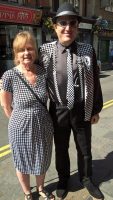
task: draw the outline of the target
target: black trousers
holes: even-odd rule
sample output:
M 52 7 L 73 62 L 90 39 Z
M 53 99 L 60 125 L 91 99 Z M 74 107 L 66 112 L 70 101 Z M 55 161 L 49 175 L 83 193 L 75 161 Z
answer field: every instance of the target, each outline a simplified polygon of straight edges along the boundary
M 54 128 L 54 137 L 56 160 L 56 169 L 58 173 L 59 179 L 61 181 L 67 181 L 70 176 L 70 167 L 69 148 L 69 144 L 71 132 L 71 130 L 73 131 L 74 139 L 75 145 L 76 143 L 77 155 L 78 170 L 80 181 L 81 181 L 86 177 L 92 177 L 92 163 L 91 144 L 91 124 L 88 120 L 88 122 L 82 121 L 78 119 L 78 113 L 75 113 L 73 117 L 69 111 L 67 118 L 68 118 L 67 123 L 63 125 L 63 120 L 62 122 L 62 126 L 59 125 L 55 107 L 56 106 L 52 105 L 50 107 L 50 113 L 53 120 Z

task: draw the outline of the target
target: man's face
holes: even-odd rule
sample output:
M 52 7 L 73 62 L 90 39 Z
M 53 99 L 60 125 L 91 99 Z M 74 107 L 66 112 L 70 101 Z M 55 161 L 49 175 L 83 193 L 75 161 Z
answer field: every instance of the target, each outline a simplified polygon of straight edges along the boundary
M 56 23 L 55 25 L 54 23 L 54 28 L 57 35 L 60 43 L 65 46 L 68 46 L 76 39 L 78 31 L 78 22 L 76 18 L 77 17 L 69 16 L 60 16 L 62 17 L 58 17 Z

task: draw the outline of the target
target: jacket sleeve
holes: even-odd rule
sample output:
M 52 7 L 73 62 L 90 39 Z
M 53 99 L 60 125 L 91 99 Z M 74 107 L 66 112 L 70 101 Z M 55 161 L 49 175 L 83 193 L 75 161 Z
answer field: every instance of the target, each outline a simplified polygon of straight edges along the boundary
M 99 67 L 97 65 L 97 61 L 95 51 L 93 48 L 93 69 L 94 85 L 94 90 L 93 105 L 92 116 L 98 113 L 102 110 L 103 104 L 103 98 L 101 86 L 100 82 L 99 73 Z
M 45 66 L 43 67 L 47 70 L 48 67 L 50 63 L 50 55 L 46 48 L 42 46 L 41 45 L 38 51 L 39 60 L 38 58 L 39 62 L 39 64 L 43 66 Z
M 38 64 L 42 66 L 44 65 L 43 60 L 43 54 L 41 48 L 42 47 L 39 47 L 38 52 Z

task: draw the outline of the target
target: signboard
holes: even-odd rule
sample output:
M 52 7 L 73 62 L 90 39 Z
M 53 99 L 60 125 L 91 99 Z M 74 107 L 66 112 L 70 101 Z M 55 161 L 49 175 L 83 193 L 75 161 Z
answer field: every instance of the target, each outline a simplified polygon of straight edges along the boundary
M 42 11 L 40 10 L 33 9 L 20 7 L 12 6 L 8 6 L 4 4 L 0 4 L 0 21 L 7 22 L 19 23 L 24 24 L 32 24 L 36 25 L 40 23 L 42 15 Z
M 92 29 L 92 24 L 86 23 L 80 23 L 79 26 L 79 28 L 86 29 Z

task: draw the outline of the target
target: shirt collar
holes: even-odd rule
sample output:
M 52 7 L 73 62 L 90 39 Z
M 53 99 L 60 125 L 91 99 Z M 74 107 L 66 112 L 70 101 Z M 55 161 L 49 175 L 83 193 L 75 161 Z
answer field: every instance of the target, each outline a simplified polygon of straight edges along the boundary
M 70 46 L 66 47 L 64 46 L 58 41 L 57 45 L 58 47 L 61 51 L 61 53 L 64 53 L 67 48 L 70 48 L 71 52 L 74 52 L 75 53 L 77 49 L 76 41 L 73 42 Z
M 61 53 L 64 53 L 66 48 L 67 47 L 63 46 L 58 40 L 57 47 L 58 45 L 58 49 L 60 49 Z

